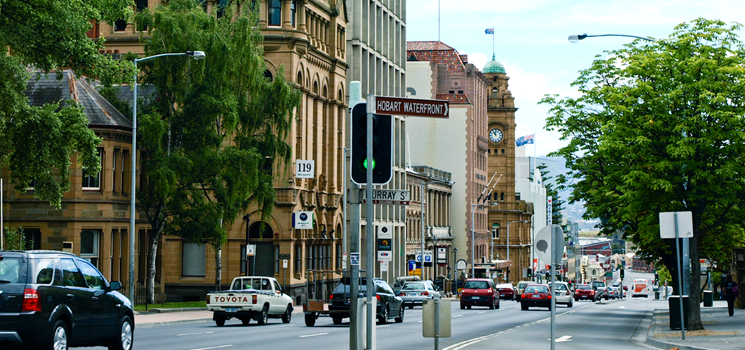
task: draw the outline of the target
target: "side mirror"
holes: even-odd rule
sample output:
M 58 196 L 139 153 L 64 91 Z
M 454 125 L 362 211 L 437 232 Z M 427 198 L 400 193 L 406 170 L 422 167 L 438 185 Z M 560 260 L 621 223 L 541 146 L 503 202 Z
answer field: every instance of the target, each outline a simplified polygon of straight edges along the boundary
M 110 282 L 110 287 L 112 291 L 116 291 L 121 290 L 121 283 L 118 281 L 114 281 Z

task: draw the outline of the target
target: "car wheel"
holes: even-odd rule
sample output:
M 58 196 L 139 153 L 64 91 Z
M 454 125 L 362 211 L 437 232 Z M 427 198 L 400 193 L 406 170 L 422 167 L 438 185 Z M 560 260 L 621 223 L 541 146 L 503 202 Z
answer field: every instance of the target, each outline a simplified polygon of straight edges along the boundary
M 528 306 L 525 304 L 521 303 L 521 310 L 526 311 L 524 310 L 528 310 Z
M 245 318 L 242 318 L 241 321 L 242 325 L 247 326 L 250 324 L 251 318 L 249 317 Z
M 121 320 L 118 333 L 119 337 L 112 342 L 108 347 L 111 350 L 131 350 L 133 341 L 133 331 L 132 322 L 129 316 L 124 315 Z
M 304 315 L 305 321 L 305 325 L 309 327 L 313 327 L 315 324 L 316 318 L 315 313 L 307 313 Z
M 500 309 L 500 305 L 501 301 L 499 299 L 497 300 L 496 309 Z
M 292 313 L 294 310 L 295 309 L 291 306 L 293 305 L 288 305 L 286 312 L 282 315 L 282 322 L 285 323 L 290 323 L 291 321 Z
M 405 308 L 401 307 L 400 310 L 399 316 L 395 318 L 395 322 L 398 323 L 402 323 L 404 319 L 404 312 Z
M 493 297 L 489 306 L 490 311 L 491 310 L 495 309 L 495 300 Z
M 220 327 L 224 326 L 226 320 L 223 318 L 217 318 L 219 319 L 215 319 L 215 322 L 218 327 Z
M 334 316 L 332 316 L 332 318 L 333 324 L 338 325 L 342 323 L 342 317 Z
M 259 325 L 263 325 L 267 324 L 268 320 L 268 305 L 264 305 L 264 307 L 263 307 L 259 317 L 258 322 Z
M 470 310 L 472 306 L 470 305 L 468 305 L 467 308 L 468 309 Z
M 388 305 L 384 305 L 386 306 L 381 306 L 381 314 L 379 318 L 379 322 L 382 324 L 386 324 L 388 321 L 389 312 L 389 308 Z
M 465 309 L 465 304 L 464 306 L 461 302 L 460 307 L 460 309 Z
M 409 304 L 408 307 L 409 309 L 413 309 L 414 305 L 415 304 Z
M 69 334 L 65 322 L 61 320 L 58 320 L 54 323 L 52 335 L 50 341 L 41 348 L 51 350 L 68 350 Z
M 571 298 L 569 302 L 567 305 L 567 307 L 571 308 L 572 306 L 573 308 L 573 301 Z

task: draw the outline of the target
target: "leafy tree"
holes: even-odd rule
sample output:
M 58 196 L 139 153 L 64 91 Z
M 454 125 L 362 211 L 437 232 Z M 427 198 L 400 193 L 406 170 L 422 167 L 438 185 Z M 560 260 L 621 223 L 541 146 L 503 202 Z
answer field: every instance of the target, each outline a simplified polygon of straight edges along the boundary
M 263 39 L 255 13 L 236 13 L 236 4 L 224 9 L 224 15 L 207 14 L 196 0 L 172 0 L 152 11 L 142 11 L 137 18 L 139 23 L 150 28 L 150 36 L 145 45 L 146 55 L 193 50 L 205 51 L 206 60 L 195 61 L 179 57 L 165 57 L 143 62 L 143 83 L 154 85 L 159 93 L 152 106 L 153 113 L 142 116 L 138 141 L 142 155 L 141 165 L 144 177 L 137 195 L 139 206 L 151 224 L 148 299 L 154 302 L 155 255 L 159 238 L 163 233 L 182 237 L 189 241 L 212 244 L 216 254 L 216 289 L 221 285 L 221 247 L 226 239 L 226 231 L 252 202 L 256 203 L 265 221 L 270 217 L 275 198 L 272 170 L 289 165 L 291 148 L 286 141 L 291 126 L 290 116 L 299 103 L 299 91 L 286 82 L 281 67 L 270 80 L 265 77 L 266 67 L 263 56 Z
M 706 256 L 723 266 L 728 266 L 726 258 L 732 247 L 743 243 L 743 226 L 741 218 L 745 212 L 745 174 L 741 170 L 745 161 L 745 75 L 745 53 L 736 33 L 742 25 L 699 18 L 691 22 L 678 25 L 668 38 L 650 42 L 637 40 L 620 49 L 597 56 L 591 67 L 582 71 L 573 84 L 583 95 L 578 98 L 545 97 L 542 103 L 552 106 L 546 129 L 559 131 L 569 144 L 551 155 L 565 157 L 573 183 L 570 201 L 585 200 L 587 209 L 584 218 L 601 218 L 601 230 L 607 234 L 620 231 L 637 246 L 642 259 L 653 261 L 660 258 L 676 279 L 674 241 L 659 239 L 659 212 L 690 211 L 693 217 L 693 237 L 690 241 L 691 275 L 698 276 L 700 272 L 699 257 Z M 692 282 L 689 326 L 691 330 L 703 329 L 700 316 L 700 284 Z M 560 178 L 563 187 L 569 179 Z
M 6 226 L 4 229 L 5 237 L 3 249 L 6 250 L 19 250 L 32 249 L 34 245 L 34 240 L 26 240 L 23 227 L 20 226 L 16 228 L 10 228 Z
M 31 77 L 28 67 L 50 72 L 65 67 L 78 73 L 100 79 L 105 84 L 127 81 L 134 71 L 132 63 L 117 61 L 108 56 L 99 53 L 103 41 L 88 39 L 86 33 L 95 21 L 105 21 L 113 23 L 116 19 L 129 17 L 131 1 L 105 0 L 74 1 L 64 0 L 39 0 L 17 1 L 0 0 L 0 108 L 0 166 L 7 167 L 12 175 L 11 181 L 16 189 L 26 189 L 35 180 L 34 193 L 37 198 L 48 201 L 54 207 L 61 208 L 62 195 L 70 187 L 69 170 L 72 163 L 71 159 L 75 154 L 85 170 L 96 174 L 100 169 L 100 162 L 96 148 L 102 141 L 88 127 L 88 121 L 81 106 L 73 102 L 62 106 L 59 102 L 30 107 L 28 99 L 25 95 L 26 83 Z

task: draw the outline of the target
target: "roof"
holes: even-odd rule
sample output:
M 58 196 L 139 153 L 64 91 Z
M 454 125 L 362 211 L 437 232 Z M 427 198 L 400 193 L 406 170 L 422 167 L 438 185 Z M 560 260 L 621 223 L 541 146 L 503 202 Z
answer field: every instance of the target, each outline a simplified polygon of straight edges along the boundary
M 495 60 L 495 55 L 493 54 L 492 60 L 486 63 L 482 70 L 483 73 L 486 74 L 491 73 L 506 74 L 506 71 L 504 66 L 499 62 Z
M 471 102 L 467 95 L 463 94 L 436 94 L 436 99 L 439 100 L 446 100 L 450 102 L 452 104 L 471 104 Z
M 407 44 L 407 56 L 409 61 L 428 61 L 446 65 L 450 72 L 465 72 L 465 65 L 467 61 L 464 61 L 465 55 L 461 55 L 453 48 L 439 41 L 409 41 Z
M 114 107 L 96 91 L 94 84 L 82 77 L 77 77 L 70 69 L 57 73 L 47 73 L 40 71 L 33 72 L 27 84 L 26 95 L 29 99 L 29 104 L 33 106 L 41 106 L 48 103 L 60 102 L 60 106 L 65 106 L 72 100 L 77 102 L 84 108 L 84 112 L 89 121 L 91 127 L 118 127 L 131 129 L 132 122 Z

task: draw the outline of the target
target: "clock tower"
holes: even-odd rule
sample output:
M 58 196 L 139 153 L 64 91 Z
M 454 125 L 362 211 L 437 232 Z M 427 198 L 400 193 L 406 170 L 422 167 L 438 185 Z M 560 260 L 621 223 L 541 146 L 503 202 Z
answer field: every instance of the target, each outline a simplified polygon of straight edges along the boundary
M 508 85 L 509 78 L 502 64 L 493 59 L 484 66 L 482 72 L 491 83 L 488 98 L 488 132 L 489 138 L 487 155 L 489 178 L 495 173 L 494 181 L 499 179 L 496 185 L 490 184 L 491 193 L 487 199 L 489 203 L 488 227 L 492 236 L 493 248 L 493 260 L 509 261 L 510 267 L 501 271 L 500 282 L 515 282 L 526 279 L 527 268 L 531 268 L 531 219 L 533 212 L 532 204 L 519 199 L 515 191 L 515 129 L 516 125 L 515 116 L 517 109 Z

